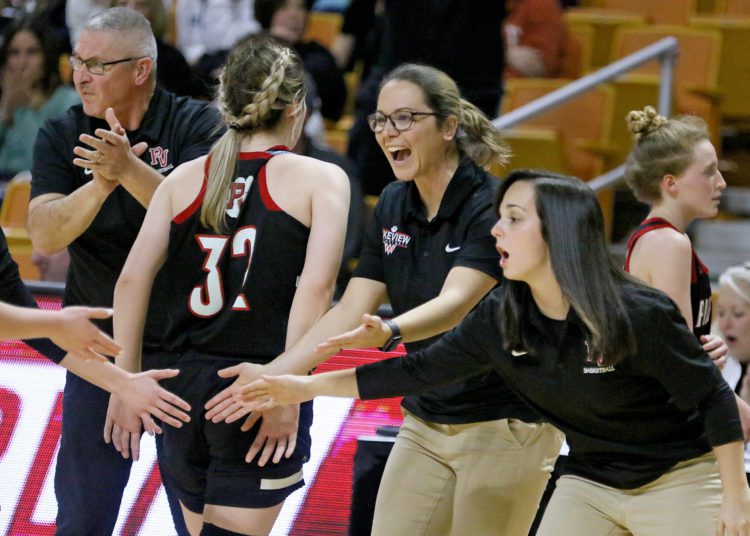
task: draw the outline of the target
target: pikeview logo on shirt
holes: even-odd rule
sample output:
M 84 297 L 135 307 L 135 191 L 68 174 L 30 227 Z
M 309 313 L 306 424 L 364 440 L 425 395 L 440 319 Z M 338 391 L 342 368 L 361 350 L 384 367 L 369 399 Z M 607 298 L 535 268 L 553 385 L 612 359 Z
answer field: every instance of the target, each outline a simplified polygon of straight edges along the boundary
M 254 179 L 253 175 L 246 178 L 239 177 L 234 180 L 230 188 L 230 198 L 227 205 L 226 214 L 230 217 L 237 218 L 246 199 Z
M 587 354 L 586 361 L 588 363 L 595 363 L 597 366 L 583 366 L 583 374 L 599 374 L 612 372 L 616 371 L 614 365 L 603 365 L 603 356 L 594 352 L 593 346 L 587 338 L 584 342 Z
M 174 168 L 174 165 L 169 163 L 169 149 L 165 149 L 160 146 L 148 149 L 151 157 L 150 165 L 156 169 L 156 171 L 162 174 Z
M 607 366 L 601 366 L 587 367 L 583 367 L 583 374 L 599 374 L 613 372 L 615 371 L 615 367 L 612 365 Z
M 386 254 L 390 255 L 394 252 L 396 247 L 402 248 L 406 248 L 411 240 L 411 236 L 405 233 L 398 231 L 398 226 L 392 226 L 390 229 L 382 228 L 384 249 Z

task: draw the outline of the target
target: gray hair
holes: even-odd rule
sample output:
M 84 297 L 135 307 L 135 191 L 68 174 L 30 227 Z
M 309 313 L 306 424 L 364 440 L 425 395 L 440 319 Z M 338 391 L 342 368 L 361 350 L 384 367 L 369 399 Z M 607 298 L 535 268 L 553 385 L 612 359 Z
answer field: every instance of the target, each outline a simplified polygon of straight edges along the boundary
M 122 34 L 129 46 L 130 54 L 151 58 L 155 63 L 157 59 L 157 44 L 150 23 L 143 15 L 131 9 L 122 7 L 114 7 L 92 16 L 84 25 L 83 30 Z
M 739 297 L 750 304 L 750 261 L 741 266 L 730 267 L 719 276 L 720 289 L 728 288 Z

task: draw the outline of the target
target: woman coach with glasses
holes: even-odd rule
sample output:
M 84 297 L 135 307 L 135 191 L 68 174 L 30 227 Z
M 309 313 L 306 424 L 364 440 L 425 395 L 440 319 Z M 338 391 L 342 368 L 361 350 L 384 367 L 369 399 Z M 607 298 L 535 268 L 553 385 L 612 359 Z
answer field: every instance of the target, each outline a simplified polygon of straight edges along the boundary
M 402 340 L 411 352 L 430 345 L 439 335 L 455 326 L 500 281 L 499 257 L 489 233 L 495 219 L 491 205 L 499 181 L 481 168 L 494 160 L 504 161 L 508 152 L 495 128 L 475 106 L 460 98 L 456 83 L 442 71 L 427 66 L 404 64 L 388 74 L 381 85 L 377 110 L 368 121 L 398 180 L 384 189 L 365 237 L 360 262 L 341 299 L 304 337 L 267 367 L 267 371 L 304 373 L 343 347 L 378 347 L 390 351 Z M 476 376 L 456 385 L 403 399 L 404 422 L 385 469 L 376 504 L 372 535 L 503 534 L 527 534 L 562 442 L 562 435 L 526 406 L 494 373 Z M 209 401 L 207 418 L 237 420 L 245 413 L 230 396 L 254 377 L 253 367 L 232 367 L 223 374 L 241 376 L 233 386 Z M 386 322 L 371 314 L 387 297 L 396 317 Z M 347 329 L 352 332 L 327 340 Z

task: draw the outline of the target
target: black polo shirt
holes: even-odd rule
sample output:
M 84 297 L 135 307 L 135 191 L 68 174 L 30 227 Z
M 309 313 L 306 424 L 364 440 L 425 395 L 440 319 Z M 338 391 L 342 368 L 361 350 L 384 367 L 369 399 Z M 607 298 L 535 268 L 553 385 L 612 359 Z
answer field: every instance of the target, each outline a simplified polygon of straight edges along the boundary
M 0 301 L 14 305 L 25 307 L 38 307 L 31 293 L 21 279 L 16 262 L 12 258 L 9 252 L 6 237 L 0 228 Z M 67 353 L 48 339 L 29 339 L 24 342 L 55 363 L 59 363 Z
M 438 296 L 451 269 L 455 267 L 465 267 L 479 270 L 498 280 L 502 277 L 498 256 L 490 231 L 497 219 L 491 208 L 499 181 L 465 158 L 460 163 L 446 190 L 437 214 L 432 221 L 428 221 L 415 182 L 392 182 L 383 190 L 364 238 L 360 260 L 354 276 L 384 282 L 395 316 L 404 313 Z M 539 419 L 503 383 L 494 373 L 488 372 L 455 385 L 447 386 L 418 397 L 406 397 L 403 406 L 419 417 L 434 422 L 449 424 L 475 422 L 510 417 L 533 421 Z M 406 348 L 411 352 L 430 345 L 437 337 L 407 344 Z M 503 400 L 506 405 L 498 405 L 497 400 Z
M 614 366 L 598 365 L 589 353 L 585 327 L 572 309 L 566 321 L 555 321 L 543 316 L 534 305 L 527 320 L 530 347 L 510 352 L 505 350 L 501 322 L 502 287 L 491 292 L 460 325 L 430 347 L 401 359 L 391 359 L 356 369 L 360 396 L 364 399 L 385 397 L 417 392 L 481 372 L 494 369 L 534 408 L 565 434 L 571 451 L 562 471 L 621 489 L 633 489 L 653 481 L 679 463 L 707 453 L 711 447 L 742 440 L 743 436 L 734 395 L 686 324 L 680 312 L 666 295 L 644 286 L 627 285 L 622 287 L 627 313 L 637 340 L 636 352 Z
M 70 244 L 69 251 L 71 260 L 63 302 L 68 305 L 112 306 L 115 284 L 145 216 L 146 209 L 120 185 L 111 193 L 88 229 Z M 145 141 L 149 147 L 140 158 L 162 174 L 167 175 L 178 165 L 206 154 L 219 134 L 215 130 L 221 119 L 218 112 L 210 103 L 173 95 L 160 89 L 156 89 L 139 129 L 127 132 L 131 144 Z M 47 121 L 40 130 L 36 140 L 32 170 L 32 198 L 49 193 L 70 194 L 91 180 L 91 175 L 72 163 L 74 157 L 73 148 L 80 144 L 79 137 L 83 132 L 93 135 L 97 128 L 109 129 L 106 121 L 85 115 L 81 105 L 71 107 L 62 117 Z M 158 346 L 166 320 L 159 289 L 165 288 L 157 279 L 152 292 L 144 338 L 145 346 Z M 112 324 L 110 319 L 99 325 L 111 333 Z

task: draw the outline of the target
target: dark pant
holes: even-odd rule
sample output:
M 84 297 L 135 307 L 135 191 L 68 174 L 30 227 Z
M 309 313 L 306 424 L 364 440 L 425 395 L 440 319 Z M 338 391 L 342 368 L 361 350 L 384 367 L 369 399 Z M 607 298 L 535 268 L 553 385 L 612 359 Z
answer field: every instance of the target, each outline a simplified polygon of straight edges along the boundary
M 64 391 L 62 431 L 54 484 L 58 507 L 56 536 L 108 536 L 112 534 L 117 518 L 124 489 L 128 481 L 132 460 L 123 458 L 111 444 L 104 443 L 102 434 L 109 398 L 109 393 L 68 372 Z M 169 487 L 165 487 L 177 533 L 181 536 L 188 536 L 179 504 Z M 161 458 L 162 443 L 161 436 L 156 436 L 157 456 Z M 144 364 L 149 361 L 144 354 Z

